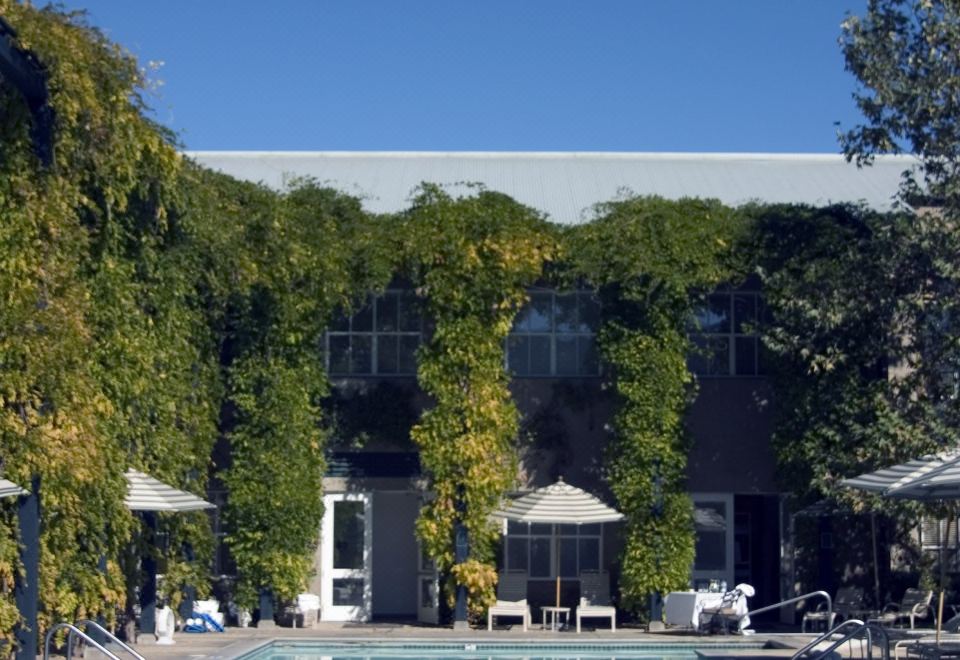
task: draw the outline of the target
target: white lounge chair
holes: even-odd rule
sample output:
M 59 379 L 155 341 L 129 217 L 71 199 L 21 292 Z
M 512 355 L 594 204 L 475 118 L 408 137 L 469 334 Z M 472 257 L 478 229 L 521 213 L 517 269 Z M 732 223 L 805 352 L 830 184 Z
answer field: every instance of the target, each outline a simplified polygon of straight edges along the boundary
M 610 618 L 611 631 L 616 631 L 616 608 L 610 605 L 609 578 L 606 573 L 589 573 L 585 572 L 580 574 L 581 594 L 580 602 L 576 614 L 576 623 L 577 633 L 581 633 L 581 618 Z
M 518 617 L 522 619 L 523 630 L 527 632 L 532 620 L 530 609 L 526 599 L 527 577 L 526 573 L 500 573 L 498 582 L 497 593 L 498 599 L 495 604 L 488 609 L 488 630 L 492 630 L 493 620 L 495 616 L 508 617 Z

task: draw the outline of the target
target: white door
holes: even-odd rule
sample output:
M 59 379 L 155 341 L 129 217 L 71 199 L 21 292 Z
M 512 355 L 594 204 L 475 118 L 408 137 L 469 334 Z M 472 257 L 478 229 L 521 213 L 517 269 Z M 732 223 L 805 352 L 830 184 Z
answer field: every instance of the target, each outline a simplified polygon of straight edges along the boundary
M 419 562 L 417 576 L 418 621 L 423 623 L 438 624 L 439 620 L 439 586 L 438 577 L 434 562 L 423 551 L 418 544 Z
M 325 508 L 321 530 L 321 619 L 327 621 L 367 621 L 370 617 L 372 597 L 372 499 L 371 493 L 344 493 L 324 495 Z

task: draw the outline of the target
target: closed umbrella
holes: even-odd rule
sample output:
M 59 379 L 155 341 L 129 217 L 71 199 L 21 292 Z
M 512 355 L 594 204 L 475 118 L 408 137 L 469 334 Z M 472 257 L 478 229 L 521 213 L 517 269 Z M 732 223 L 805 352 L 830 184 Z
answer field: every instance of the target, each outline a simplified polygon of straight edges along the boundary
M 842 485 L 877 492 L 886 497 L 924 501 L 947 501 L 950 514 L 947 521 L 946 540 L 941 545 L 941 580 L 937 619 L 937 643 L 941 632 L 945 581 L 945 565 L 944 550 L 949 538 L 951 524 L 956 515 L 956 500 L 960 499 L 960 451 L 953 450 L 940 453 L 928 455 L 904 463 L 842 481 Z
M 595 496 L 581 489 L 565 483 L 561 476 L 556 483 L 535 490 L 515 500 L 508 506 L 493 513 L 492 517 L 524 523 L 571 524 L 589 524 L 619 521 L 624 518 L 623 514 L 610 507 Z M 560 590 L 559 549 L 558 545 L 556 588 L 556 605 L 560 607 Z

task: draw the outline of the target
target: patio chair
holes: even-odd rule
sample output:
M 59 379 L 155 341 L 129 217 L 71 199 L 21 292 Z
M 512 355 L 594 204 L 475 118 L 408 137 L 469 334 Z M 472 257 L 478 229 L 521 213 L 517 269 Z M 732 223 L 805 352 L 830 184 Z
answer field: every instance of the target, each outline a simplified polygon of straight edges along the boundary
M 492 630 L 493 620 L 495 616 L 508 617 L 518 617 L 522 619 L 523 630 L 527 632 L 532 620 L 530 609 L 526 599 L 527 577 L 526 573 L 513 573 L 508 572 L 499 574 L 496 603 L 488 609 L 488 630 Z
M 616 608 L 610 605 L 609 576 L 603 572 L 584 572 L 580 574 L 581 596 L 576 613 L 576 627 L 577 633 L 581 633 L 581 618 L 610 618 L 611 631 L 616 632 Z
M 864 591 L 856 587 L 841 587 L 836 593 L 833 603 L 833 611 L 828 613 L 826 609 L 826 603 L 821 601 L 816 610 L 806 612 L 803 617 L 801 627 L 801 632 L 807 632 L 808 624 L 816 624 L 823 623 L 826 630 L 832 630 L 837 619 L 846 620 L 854 617 L 854 613 L 863 611 L 864 599 Z
M 869 619 L 867 623 L 873 623 L 884 626 L 894 626 L 902 620 L 910 620 L 910 629 L 914 629 L 917 620 L 926 618 L 931 615 L 932 610 L 930 606 L 934 591 L 914 588 L 908 588 L 905 593 L 900 603 L 887 603 L 878 615 Z
M 723 594 L 721 601 L 718 605 L 704 608 L 700 611 L 698 630 L 702 632 L 708 632 L 721 631 L 725 634 L 729 633 L 730 624 L 735 624 L 738 632 L 749 624 L 749 618 L 745 616 L 748 610 L 746 599 L 755 595 L 755 589 L 750 584 L 738 584 L 734 589 Z

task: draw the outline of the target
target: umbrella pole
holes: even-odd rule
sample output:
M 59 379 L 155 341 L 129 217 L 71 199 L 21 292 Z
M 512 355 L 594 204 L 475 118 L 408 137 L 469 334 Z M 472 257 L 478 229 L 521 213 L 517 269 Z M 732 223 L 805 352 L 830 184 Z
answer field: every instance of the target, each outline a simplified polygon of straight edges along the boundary
M 875 601 L 879 607 L 881 602 L 880 595 L 879 561 L 878 560 L 878 545 L 876 525 L 876 514 L 871 512 L 870 520 L 871 524 L 872 547 L 873 555 L 874 588 L 875 594 Z
M 560 608 L 560 592 L 561 588 L 560 567 L 560 559 L 561 547 L 559 534 L 556 538 L 557 548 L 557 555 L 556 578 L 556 607 Z
M 945 538 L 941 544 L 941 549 L 940 566 L 941 570 L 940 591 L 938 602 L 936 641 L 937 646 L 939 646 L 942 627 L 943 608 L 943 604 L 945 592 L 946 560 L 946 548 L 949 543 L 949 539 L 951 527 L 953 520 L 956 516 L 956 509 L 954 504 L 948 505 L 948 516 L 946 524 L 946 529 Z

